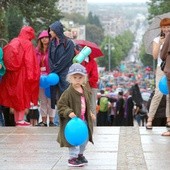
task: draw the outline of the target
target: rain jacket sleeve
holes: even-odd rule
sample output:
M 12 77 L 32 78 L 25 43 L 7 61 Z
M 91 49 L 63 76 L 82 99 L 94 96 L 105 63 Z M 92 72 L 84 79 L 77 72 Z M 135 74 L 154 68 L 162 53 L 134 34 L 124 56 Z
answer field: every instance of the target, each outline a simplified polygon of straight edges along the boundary
M 30 81 L 35 81 L 39 80 L 40 73 L 40 69 L 38 63 L 37 57 L 36 56 L 35 49 L 31 46 L 30 45 L 27 49 L 27 53 L 25 55 L 25 60 L 26 70 L 27 80 Z
M 31 95 L 30 93 L 31 102 L 35 104 L 33 105 L 37 105 L 38 99 L 37 97 L 39 92 L 39 86 L 40 72 L 40 68 L 38 64 L 38 59 L 37 59 L 34 47 L 32 45 L 27 47 L 27 53 L 25 53 L 25 58 L 24 58 L 26 69 L 26 76 L 28 83 L 28 88 L 30 88 L 31 92 L 30 91 Z

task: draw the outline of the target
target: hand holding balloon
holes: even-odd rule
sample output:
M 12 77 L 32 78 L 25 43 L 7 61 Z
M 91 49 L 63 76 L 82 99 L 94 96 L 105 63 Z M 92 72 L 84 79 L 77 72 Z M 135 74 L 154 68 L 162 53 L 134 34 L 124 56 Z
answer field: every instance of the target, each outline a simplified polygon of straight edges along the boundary
M 76 117 L 75 113 L 73 112 L 72 111 L 69 115 L 70 118 L 72 118 Z
M 65 137 L 68 143 L 74 146 L 77 146 L 82 144 L 88 140 L 88 128 L 85 122 L 79 118 L 77 117 L 73 118 L 66 124 L 66 126 L 64 132 Z

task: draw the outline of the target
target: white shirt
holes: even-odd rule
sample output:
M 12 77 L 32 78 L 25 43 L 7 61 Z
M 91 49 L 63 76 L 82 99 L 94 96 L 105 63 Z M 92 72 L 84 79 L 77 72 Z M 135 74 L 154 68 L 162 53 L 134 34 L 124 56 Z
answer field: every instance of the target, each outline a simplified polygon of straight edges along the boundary
M 162 44 L 160 47 L 160 49 L 157 60 L 157 66 L 160 66 L 162 62 L 162 59 L 160 57 L 160 52 L 162 48 Z M 160 36 L 156 37 L 153 41 L 154 42 L 158 44 L 159 44 L 160 38 Z

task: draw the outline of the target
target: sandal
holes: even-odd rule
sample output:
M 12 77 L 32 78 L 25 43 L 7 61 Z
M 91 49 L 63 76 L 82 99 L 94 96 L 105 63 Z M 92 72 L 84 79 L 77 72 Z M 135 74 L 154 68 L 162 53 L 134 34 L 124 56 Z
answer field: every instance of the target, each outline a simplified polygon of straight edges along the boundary
M 152 128 L 152 121 L 148 121 L 146 125 L 146 129 L 151 130 Z
M 163 133 L 162 132 L 161 136 L 170 136 L 170 131 L 168 131 Z
M 166 126 L 166 128 L 170 128 L 170 121 L 167 121 Z

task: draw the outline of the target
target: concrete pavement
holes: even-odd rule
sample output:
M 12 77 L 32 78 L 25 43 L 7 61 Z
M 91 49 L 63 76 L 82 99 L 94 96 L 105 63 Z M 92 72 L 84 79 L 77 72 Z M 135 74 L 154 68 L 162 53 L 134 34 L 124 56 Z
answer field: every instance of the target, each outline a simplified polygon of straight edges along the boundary
M 89 162 L 87 166 L 81 167 L 71 168 L 67 166 L 68 154 L 68 148 L 60 148 L 58 143 L 56 141 L 58 131 L 58 127 L 0 127 L 0 170 L 73 170 L 77 169 L 88 170 L 169 170 L 170 164 L 170 137 L 162 137 L 161 133 L 167 130 L 165 127 L 154 127 L 153 130 L 146 130 L 145 127 L 94 127 L 94 145 L 89 143 L 86 150 L 85 155 Z

